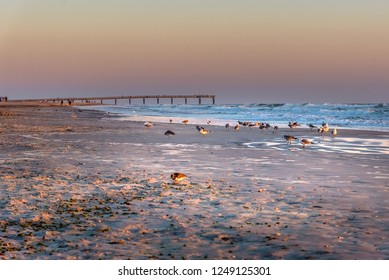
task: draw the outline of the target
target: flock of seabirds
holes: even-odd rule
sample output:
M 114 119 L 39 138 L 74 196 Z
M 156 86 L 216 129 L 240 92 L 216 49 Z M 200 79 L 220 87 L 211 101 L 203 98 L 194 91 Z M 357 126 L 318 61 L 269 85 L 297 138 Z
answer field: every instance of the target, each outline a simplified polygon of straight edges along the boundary
M 258 127 L 260 130 L 265 129 L 273 129 L 273 133 L 277 133 L 279 128 L 277 125 L 273 127 L 268 123 L 252 122 L 244 121 L 246 122 L 238 121 L 238 123 L 232 128 L 236 131 L 240 130 L 241 127 L 247 127 L 251 129 Z M 303 146 L 304 149 L 306 145 L 315 144 L 314 142 L 306 138 L 300 139 L 292 135 L 283 135 L 283 137 L 291 146 L 292 142 L 300 140 L 300 142 Z M 320 135 L 322 135 L 329 132 L 330 130 L 328 123 L 323 122 L 321 126 L 318 127 L 312 124 L 306 124 L 311 130 L 316 129 Z M 179 183 L 187 178 L 185 174 L 177 172 L 171 174 L 171 178 L 175 184 Z M 206 135 L 211 132 L 211 131 L 199 125 L 195 125 L 196 130 L 202 135 Z M 297 122 L 289 122 L 288 126 L 292 129 L 302 126 Z M 170 138 L 176 134 L 172 130 L 168 130 L 163 134 Z M 154 126 L 152 122 L 147 121 L 144 124 L 145 127 L 150 128 Z M 331 130 L 331 134 L 335 137 L 338 133 L 336 128 Z M 228 122 L 225 126 L 225 130 L 229 130 L 231 126 Z M 187 125 L 189 124 L 189 120 L 183 120 L 182 123 Z M 211 125 L 211 120 L 206 123 Z M 169 121 L 172 123 L 172 120 Z

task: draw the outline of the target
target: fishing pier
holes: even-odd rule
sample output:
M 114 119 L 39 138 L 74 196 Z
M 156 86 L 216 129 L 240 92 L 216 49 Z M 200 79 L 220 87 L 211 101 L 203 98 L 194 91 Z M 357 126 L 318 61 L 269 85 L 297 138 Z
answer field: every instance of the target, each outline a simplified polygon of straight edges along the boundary
M 59 97 L 55 98 L 33 99 L 8 100 L 8 102 L 59 102 L 62 104 L 65 102 L 69 103 L 69 105 L 75 102 L 90 103 L 94 103 L 99 102 L 104 105 L 104 101 L 114 101 L 114 104 L 117 105 L 119 100 L 128 100 L 128 104 L 132 104 L 132 100 L 139 99 L 143 100 L 143 104 L 146 104 L 146 100 L 152 99 L 156 100 L 156 104 L 160 104 L 161 99 L 170 99 L 170 104 L 174 104 L 174 100 L 179 99 L 184 100 L 184 104 L 188 104 L 188 99 L 194 99 L 198 100 L 198 104 L 201 105 L 203 99 L 211 99 L 213 104 L 215 104 L 215 95 L 199 94 L 193 95 L 142 95 L 114 96 L 92 97 L 73 97 L 61 98 Z

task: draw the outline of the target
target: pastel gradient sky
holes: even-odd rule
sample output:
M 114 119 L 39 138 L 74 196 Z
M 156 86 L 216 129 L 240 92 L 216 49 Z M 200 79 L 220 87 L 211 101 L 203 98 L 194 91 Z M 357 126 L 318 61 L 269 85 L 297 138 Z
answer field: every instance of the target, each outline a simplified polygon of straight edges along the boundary
M 10 98 L 31 98 L 141 94 L 188 94 L 199 92 L 217 94 L 217 103 L 328 102 L 389 102 L 389 1 L 332 0 L 320 1 L 304 0 L 240 1 L 198 0 L 194 1 L 174 0 L 135 0 L 0 0 L 0 96 L 6 95 Z

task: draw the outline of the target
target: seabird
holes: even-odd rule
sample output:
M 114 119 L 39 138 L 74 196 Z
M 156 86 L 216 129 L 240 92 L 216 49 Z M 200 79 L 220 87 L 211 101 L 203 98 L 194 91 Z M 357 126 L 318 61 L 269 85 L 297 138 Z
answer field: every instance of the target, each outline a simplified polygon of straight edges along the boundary
M 285 140 L 287 140 L 290 145 L 292 141 L 298 140 L 299 139 L 291 135 L 285 135 L 283 136 Z
M 228 122 L 225 126 L 226 130 L 230 130 L 229 129 L 230 126 Z
M 201 133 L 199 134 L 205 135 L 209 133 L 210 131 L 206 129 L 202 128 L 199 132 Z
M 307 124 L 307 125 L 312 131 L 313 128 L 317 128 L 315 125 L 311 124 Z
M 240 128 L 240 125 L 238 124 L 236 125 L 235 125 L 234 129 L 237 130 L 241 129 Z
M 171 174 L 171 179 L 175 182 L 173 183 L 177 183 L 183 180 L 187 177 L 185 174 L 177 172 Z
M 289 122 L 288 125 L 291 129 L 301 126 L 302 125 L 298 124 L 298 122 Z
M 323 126 L 318 129 L 318 132 L 321 134 L 325 133 L 329 131 L 329 129 L 328 125 L 324 126 Z
M 331 133 L 334 137 L 337 135 L 337 130 L 338 129 L 334 128 Z
M 264 123 L 260 123 L 259 125 L 259 129 L 261 129 L 261 130 L 266 128 L 266 124 Z
M 169 130 L 168 130 L 163 134 L 169 137 L 167 138 L 172 138 L 170 137 L 176 134 L 172 131 L 170 130 Z
M 249 126 L 250 130 L 254 127 L 255 127 L 258 125 L 256 124 L 251 123 L 247 126 Z
M 305 145 L 315 144 L 313 142 L 307 139 L 303 139 L 299 142 L 301 142 L 303 146 L 304 149 L 305 147 Z
M 187 124 L 190 122 L 186 119 L 182 121 L 182 123 Z
M 196 125 L 196 128 L 199 132 L 203 129 L 205 128 L 198 125 Z

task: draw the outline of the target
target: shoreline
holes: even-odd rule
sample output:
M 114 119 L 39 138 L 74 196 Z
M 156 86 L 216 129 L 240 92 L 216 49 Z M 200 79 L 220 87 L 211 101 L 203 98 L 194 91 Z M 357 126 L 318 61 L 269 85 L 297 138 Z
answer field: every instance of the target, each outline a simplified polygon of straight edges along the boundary
M 168 124 L 171 118 L 174 123 L 182 123 L 180 122 L 187 117 L 181 117 L 173 116 L 175 117 L 167 116 L 149 116 L 145 115 L 131 116 L 118 112 L 111 112 L 109 113 L 117 116 L 124 121 L 131 121 L 144 122 L 145 120 L 158 123 L 163 123 Z M 389 128 L 385 129 L 384 127 L 355 127 L 339 126 L 331 127 L 343 130 L 361 130 L 383 132 L 389 132 Z M 212 126 L 224 127 L 226 123 L 228 123 L 233 126 L 233 125 L 237 124 L 237 120 L 213 119 L 212 122 Z M 105 104 L 102 105 L 93 105 L 90 107 L 96 107 L 92 110 L 98 110 L 104 112 L 108 112 L 110 111 L 104 110 L 104 107 L 114 107 L 121 106 L 117 105 Z M 198 124 L 203 126 L 208 124 L 207 123 L 210 119 L 203 118 L 199 119 L 197 118 L 193 118 L 197 121 L 193 121 L 190 123 L 194 125 Z M 287 121 L 280 123 L 270 123 L 274 126 L 276 125 L 282 127 L 288 129 Z M 307 128 L 306 124 L 302 124 L 302 126 L 298 129 L 305 129 Z M 124 108 L 128 108 L 125 105 Z M 253 129 L 258 129 L 257 127 Z M 136 105 L 133 106 L 136 108 Z
M 62 105 L 58 103 L 54 102 L 27 102 L 10 101 L 6 102 L 0 102 L 0 108 L 15 107 L 72 107 L 77 108 L 79 107 L 84 109 L 93 111 L 97 111 L 114 116 L 123 121 L 129 121 L 140 122 L 149 121 L 164 124 L 168 124 L 171 118 L 175 123 L 181 123 L 184 117 L 153 116 L 129 116 L 122 113 L 114 113 L 106 111 L 98 107 L 112 107 L 110 106 L 120 107 L 120 105 L 106 104 L 93 103 L 77 102 L 69 106 L 66 102 Z M 355 127 L 339 126 L 340 125 L 331 127 L 334 128 L 344 130 L 369 131 L 389 133 L 389 129 L 385 129 L 380 127 L 373 127 L 369 129 L 368 127 Z M 197 122 L 192 122 L 192 125 L 202 125 L 222 127 L 227 123 L 236 124 L 238 120 L 227 120 L 219 119 L 215 122 L 210 125 L 207 124 L 208 119 L 204 118 Z M 273 124 L 288 130 L 287 123 L 285 122 L 283 123 L 275 123 Z M 360 103 L 363 104 L 378 105 L 386 103 Z M 296 130 L 307 129 L 303 123 L 301 127 Z M 344 103 L 348 105 L 352 105 L 355 103 Z M 240 105 L 238 104 L 230 104 L 233 105 Z M 164 105 L 170 105 L 168 104 L 161 104 Z M 138 105 L 134 105 L 135 108 Z M 155 106 L 161 106 L 160 104 Z M 96 107 L 92 109 L 91 107 Z
M 303 148 L 297 141 L 290 146 L 283 138 L 283 134 L 291 133 L 291 129 L 282 129 L 277 133 L 255 130 L 228 131 L 221 127 L 209 126 L 212 132 L 204 136 L 200 135 L 192 125 L 156 123 L 153 128 L 146 128 L 142 122 L 119 121 L 116 115 L 69 106 L 59 107 L 23 107 L 1 107 L 0 111 L 12 113 L 1 116 L 0 139 L 0 259 L 299 259 L 386 259 L 389 254 L 387 235 L 389 231 L 388 146 L 389 133 L 359 130 L 342 131 L 337 138 L 324 137 L 320 143 Z M 172 172 L 184 172 L 188 179 L 175 185 L 170 178 Z M 317 137 L 308 127 L 292 131 L 296 136 Z M 177 134 L 169 139 L 163 133 L 169 128 Z

